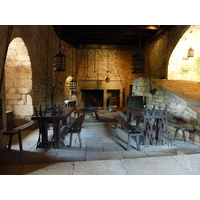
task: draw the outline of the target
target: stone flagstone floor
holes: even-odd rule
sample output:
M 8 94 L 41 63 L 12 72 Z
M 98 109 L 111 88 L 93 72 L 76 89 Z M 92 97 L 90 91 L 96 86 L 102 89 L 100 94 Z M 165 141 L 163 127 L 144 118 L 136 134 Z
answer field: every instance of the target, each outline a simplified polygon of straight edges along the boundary
M 53 175 L 109 175 L 113 174 L 118 175 L 158 175 L 179 174 L 183 175 L 188 174 L 200 174 L 200 147 L 193 144 L 188 141 L 184 143 L 182 140 L 178 140 L 170 147 L 164 145 L 158 146 L 150 146 L 148 147 L 141 145 L 141 151 L 137 151 L 135 148 L 135 143 L 132 139 L 132 144 L 131 151 L 126 151 L 127 134 L 120 128 L 113 129 L 114 125 L 114 116 L 120 113 L 100 110 L 99 114 L 101 119 L 98 121 L 92 114 L 87 114 L 85 118 L 81 134 L 83 144 L 83 148 L 79 148 L 79 144 L 78 137 L 74 135 L 72 147 L 68 149 L 69 138 L 67 135 L 65 139 L 65 146 L 60 149 L 53 149 L 47 150 L 40 148 L 36 148 L 36 145 L 38 137 L 38 129 L 32 129 L 23 132 L 23 147 L 24 151 L 20 152 L 18 142 L 16 138 L 10 152 L 6 151 L 0 154 L 0 175 L 26 175 L 33 174 L 46 175 L 44 174 Z M 51 127 L 48 133 L 52 133 Z

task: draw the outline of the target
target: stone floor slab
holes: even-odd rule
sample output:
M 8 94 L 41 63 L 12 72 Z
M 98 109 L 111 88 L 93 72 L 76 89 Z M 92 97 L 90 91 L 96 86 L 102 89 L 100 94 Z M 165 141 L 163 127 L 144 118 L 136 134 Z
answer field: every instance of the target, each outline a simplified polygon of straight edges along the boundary
M 44 156 L 46 157 L 42 156 L 44 157 L 40 156 L 32 156 L 27 160 L 26 164 L 30 164 L 41 163 L 55 163 L 60 162 L 60 158 L 58 157 L 52 157 Z
M 74 175 L 126 175 L 128 174 L 125 168 L 121 162 L 120 160 L 104 160 L 102 161 L 93 161 L 79 162 L 75 162 L 74 167 Z
M 180 147 L 179 152 L 183 152 L 181 153 L 186 155 L 189 154 L 199 154 L 200 153 L 200 149 L 188 148 L 181 148 Z
M 84 130 L 82 129 L 81 133 L 81 137 L 84 137 L 82 138 L 87 137 L 94 137 L 95 135 L 95 130 L 91 129 Z
M 49 163 L 26 165 L 24 167 L 20 172 L 19 175 L 72 175 L 73 173 L 73 162 L 60 162 L 58 163 Z
M 116 143 L 117 140 L 118 142 L 118 138 L 114 137 L 103 137 L 102 139 L 101 137 L 101 142 L 104 143 L 108 142 L 115 143 Z
M 151 157 L 165 156 L 169 156 L 169 153 L 165 151 L 146 151 L 146 154 L 150 156 Z
M 102 146 L 101 138 L 99 137 L 83 137 L 82 140 L 82 142 L 84 146 L 97 147 L 97 146 L 100 147 Z
M 122 162 L 130 175 L 193 175 L 195 174 L 191 172 L 185 167 L 180 163 L 179 163 L 171 157 L 169 156 L 165 156 L 163 157 L 149 157 L 145 158 L 127 159 L 123 159 Z
M 72 162 L 81 161 L 85 161 L 86 160 L 85 156 L 80 157 L 82 156 L 74 156 L 76 157 L 72 156 L 71 157 L 69 156 L 67 157 L 61 157 L 60 162 Z
M 102 143 L 104 151 L 106 152 L 113 151 L 124 151 L 126 148 L 122 145 L 119 143 L 107 142 L 109 143 Z
M 121 153 L 125 156 L 123 157 L 127 159 L 130 158 L 138 158 L 149 157 L 149 155 L 145 152 L 134 150 L 136 151 L 125 151 Z
M 190 172 L 195 174 L 200 175 L 200 154 L 191 154 L 189 155 L 181 155 L 173 156 L 173 158 L 187 168 Z
M 24 165 L 18 164 L 16 165 L 0 165 L 0 175 L 18 175 L 21 170 L 23 169 Z
M 5 152 L 0 155 L 0 165 L 11 165 L 9 164 L 13 165 L 22 164 L 26 163 L 29 158 L 30 158 L 32 154 L 28 152 L 24 152 L 12 150 L 8 152 L 8 151 Z
M 86 155 L 86 161 L 97 160 L 103 160 L 118 159 L 123 159 L 124 157 L 122 153 L 118 152 L 88 152 Z
M 96 146 L 90 147 L 92 146 L 87 146 L 87 150 L 85 151 L 90 152 L 103 152 L 103 147 L 101 146 Z
M 86 149 L 84 148 L 80 148 L 80 150 L 78 150 L 74 148 L 72 150 L 68 149 L 67 151 L 67 149 L 65 150 L 59 151 L 56 156 L 59 157 L 85 157 L 86 151 Z

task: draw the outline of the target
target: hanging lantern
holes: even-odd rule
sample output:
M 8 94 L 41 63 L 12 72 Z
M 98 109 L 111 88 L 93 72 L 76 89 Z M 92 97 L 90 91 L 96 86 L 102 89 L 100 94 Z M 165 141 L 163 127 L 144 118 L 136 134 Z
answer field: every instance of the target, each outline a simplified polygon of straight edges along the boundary
M 145 60 L 143 55 L 141 54 L 136 54 L 132 56 L 132 64 L 133 68 L 131 69 L 133 69 L 132 73 L 144 73 L 144 68 Z
M 105 80 L 107 83 L 110 82 L 110 78 L 108 76 L 109 71 L 110 73 L 109 68 L 109 59 L 110 61 L 109 56 L 109 50 L 107 50 L 107 61 L 108 59 L 107 64 L 107 69 L 106 73 L 107 71 L 107 76 Z
M 188 48 L 188 57 L 194 57 L 194 49 L 190 48 L 189 50 Z
M 60 28 L 61 28 L 59 25 L 59 37 L 58 35 L 59 39 L 59 53 L 55 55 L 53 61 L 54 71 L 65 71 L 66 60 L 66 56 L 65 55 L 61 53 L 61 47 L 60 32 Z
M 108 72 L 110 71 L 107 71 L 107 76 L 105 80 L 107 83 L 110 82 L 110 78 L 108 76 Z
M 73 78 L 70 82 L 70 88 L 71 90 L 75 90 L 77 86 L 77 83 Z
M 54 71 L 65 71 L 66 60 L 66 56 L 63 54 L 61 54 L 61 50 L 59 53 L 54 56 L 53 63 L 54 67 Z
M 137 51 L 138 53 L 134 55 L 132 55 L 132 73 L 137 73 L 135 74 L 144 73 L 144 69 L 145 61 L 144 55 L 141 53 L 143 52 L 142 49 L 142 29 L 140 25 L 139 30 L 139 36 L 138 43 L 139 41 L 138 47 L 138 51 Z M 146 31 L 145 32 L 146 34 Z
M 110 82 L 110 78 L 108 76 L 105 80 L 107 83 Z

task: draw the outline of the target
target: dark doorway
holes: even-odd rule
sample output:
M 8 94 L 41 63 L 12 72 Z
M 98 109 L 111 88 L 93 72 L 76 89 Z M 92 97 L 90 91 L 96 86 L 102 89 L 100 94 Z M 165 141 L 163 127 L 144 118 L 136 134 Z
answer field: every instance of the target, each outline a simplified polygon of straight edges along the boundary
M 81 90 L 82 94 L 82 100 L 84 104 L 84 107 L 103 107 L 103 90 Z
M 119 106 L 120 104 L 120 100 L 119 102 L 120 96 L 120 90 L 107 90 L 107 97 L 108 95 L 107 104 L 107 108 L 109 105 L 109 99 L 112 99 L 110 98 L 115 97 L 115 101 L 117 98 L 117 102 L 116 105 Z

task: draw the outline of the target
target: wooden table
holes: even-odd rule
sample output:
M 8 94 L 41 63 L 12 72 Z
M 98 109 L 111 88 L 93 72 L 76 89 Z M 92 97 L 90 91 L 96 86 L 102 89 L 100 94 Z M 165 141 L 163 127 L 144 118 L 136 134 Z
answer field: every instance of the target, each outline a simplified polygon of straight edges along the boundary
M 140 120 L 143 119 L 144 119 L 144 131 L 145 139 L 144 143 L 147 144 L 153 144 L 151 145 L 161 144 L 161 133 L 165 131 L 168 137 L 168 125 L 167 120 L 172 118 L 172 116 L 167 114 L 160 114 L 157 112 L 154 113 L 156 114 L 148 114 L 144 108 L 136 109 L 132 109 L 128 107 L 125 107 L 124 109 L 127 113 L 128 118 L 128 122 L 131 123 L 131 115 L 134 115 L 136 118 L 136 126 L 139 126 L 140 124 Z M 168 143 L 169 142 L 169 138 L 166 139 L 168 139 Z
M 39 130 L 42 137 L 41 142 L 41 143 L 36 145 L 39 147 L 41 147 L 47 149 L 49 148 L 48 133 L 48 123 L 51 122 L 53 123 L 53 127 L 54 143 L 54 148 L 60 149 L 60 137 L 61 139 L 60 129 L 63 121 L 67 120 L 68 117 L 71 117 L 71 113 L 77 108 L 73 107 L 64 107 L 63 110 L 62 114 L 58 116 L 53 116 L 49 113 L 48 113 L 44 116 L 32 116 L 31 119 L 33 120 L 37 120 L 39 125 Z

